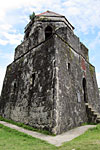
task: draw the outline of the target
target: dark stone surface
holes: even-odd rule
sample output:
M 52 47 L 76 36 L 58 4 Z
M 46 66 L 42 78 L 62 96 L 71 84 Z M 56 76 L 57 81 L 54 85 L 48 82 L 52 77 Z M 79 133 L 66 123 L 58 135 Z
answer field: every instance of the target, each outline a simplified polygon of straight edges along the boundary
M 88 121 L 85 103 L 86 101 L 100 113 L 100 105 L 99 94 L 96 79 L 95 73 L 95 69 L 88 61 L 88 49 L 80 42 L 78 37 L 62 22 L 57 22 L 53 20 L 43 22 L 43 17 L 42 20 L 36 21 L 31 27 L 29 31 L 29 36 L 25 35 L 25 40 L 16 48 L 14 62 L 8 66 L 5 77 L 1 96 L 0 107 L 0 113 L 3 117 L 24 123 L 34 127 L 48 130 L 56 134 L 59 134 L 84 123 Z M 52 31 L 53 35 L 49 39 L 45 40 L 45 29 L 48 25 L 52 27 Z M 84 79 L 86 83 L 82 84 Z
M 3 116 L 9 119 L 11 119 L 17 121 L 23 122 L 32 126 L 37 127 L 44 128 L 48 128 L 51 132 L 51 128 L 53 125 L 53 115 L 52 117 L 53 111 L 53 100 L 55 76 L 54 75 L 55 68 L 54 63 L 55 54 L 54 47 L 54 40 L 53 38 L 47 41 L 39 47 L 34 49 L 15 62 L 14 62 L 7 68 L 6 77 L 4 83 L 2 95 L 3 99 L 1 106 L 2 106 L 1 110 L 3 111 Z M 35 74 L 34 83 L 32 83 L 32 75 Z M 16 84 L 16 87 L 14 87 L 14 84 Z M 5 96 L 5 92 L 6 90 L 6 94 Z

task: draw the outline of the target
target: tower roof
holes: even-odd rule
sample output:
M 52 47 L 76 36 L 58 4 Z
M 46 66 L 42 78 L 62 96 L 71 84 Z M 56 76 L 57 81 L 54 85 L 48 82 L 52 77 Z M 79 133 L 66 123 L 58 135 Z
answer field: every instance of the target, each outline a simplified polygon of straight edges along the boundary
M 36 15 L 35 22 L 36 20 L 40 21 L 38 20 L 42 21 L 45 20 L 45 21 L 49 20 L 47 21 L 54 21 L 57 22 L 55 21 L 59 22 L 63 22 L 72 30 L 74 30 L 74 28 L 70 22 L 66 19 L 66 17 L 60 14 L 47 10 L 47 11 Z M 25 28 L 25 31 L 31 26 L 33 22 L 31 21 L 30 21 Z M 47 20 L 47 18 L 48 18 L 48 19 Z
M 35 15 L 38 16 L 59 16 L 57 17 L 61 16 L 63 17 L 63 16 L 57 13 L 50 11 L 46 10 L 48 11 Z
M 53 17 L 57 18 L 64 19 L 63 21 L 66 22 L 67 25 L 73 30 L 74 30 L 74 28 L 70 22 L 66 19 L 66 17 L 60 14 L 47 10 L 48 11 L 35 15 L 39 17 L 40 17 L 44 16 L 42 17 L 50 17 L 55 18 Z M 64 21 L 64 20 L 65 20 L 66 21 Z

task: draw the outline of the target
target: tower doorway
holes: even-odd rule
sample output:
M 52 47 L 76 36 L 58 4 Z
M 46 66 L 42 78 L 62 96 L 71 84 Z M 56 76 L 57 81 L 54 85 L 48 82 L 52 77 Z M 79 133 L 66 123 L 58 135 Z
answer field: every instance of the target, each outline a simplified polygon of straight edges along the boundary
M 83 86 L 84 96 L 84 101 L 86 104 L 87 100 L 87 89 L 86 84 L 86 80 L 87 79 L 83 78 L 83 84 L 82 82 Z

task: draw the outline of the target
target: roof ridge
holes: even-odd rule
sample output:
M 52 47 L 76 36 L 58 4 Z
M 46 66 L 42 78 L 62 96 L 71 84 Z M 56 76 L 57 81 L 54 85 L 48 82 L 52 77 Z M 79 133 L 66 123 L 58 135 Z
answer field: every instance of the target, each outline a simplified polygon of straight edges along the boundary
M 35 15 L 38 16 L 39 16 L 48 12 L 48 11 Z
M 56 15 L 63 16 L 63 15 L 56 13 L 52 11 L 47 10 L 47 12 L 54 13 Z
M 62 15 L 61 15 L 52 11 L 46 10 L 48 11 L 35 15 L 38 16 L 48 13 L 52 13 L 59 16 L 64 16 Z

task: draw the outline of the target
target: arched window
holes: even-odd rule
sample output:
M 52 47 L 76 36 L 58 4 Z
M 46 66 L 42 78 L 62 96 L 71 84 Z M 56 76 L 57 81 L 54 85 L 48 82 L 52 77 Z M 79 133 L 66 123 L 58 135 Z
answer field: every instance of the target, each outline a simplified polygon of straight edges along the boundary
M 48 39 L 52 34 L 52 28 L 49 26 L 47 26 L 45 30 L 45 39 Z

